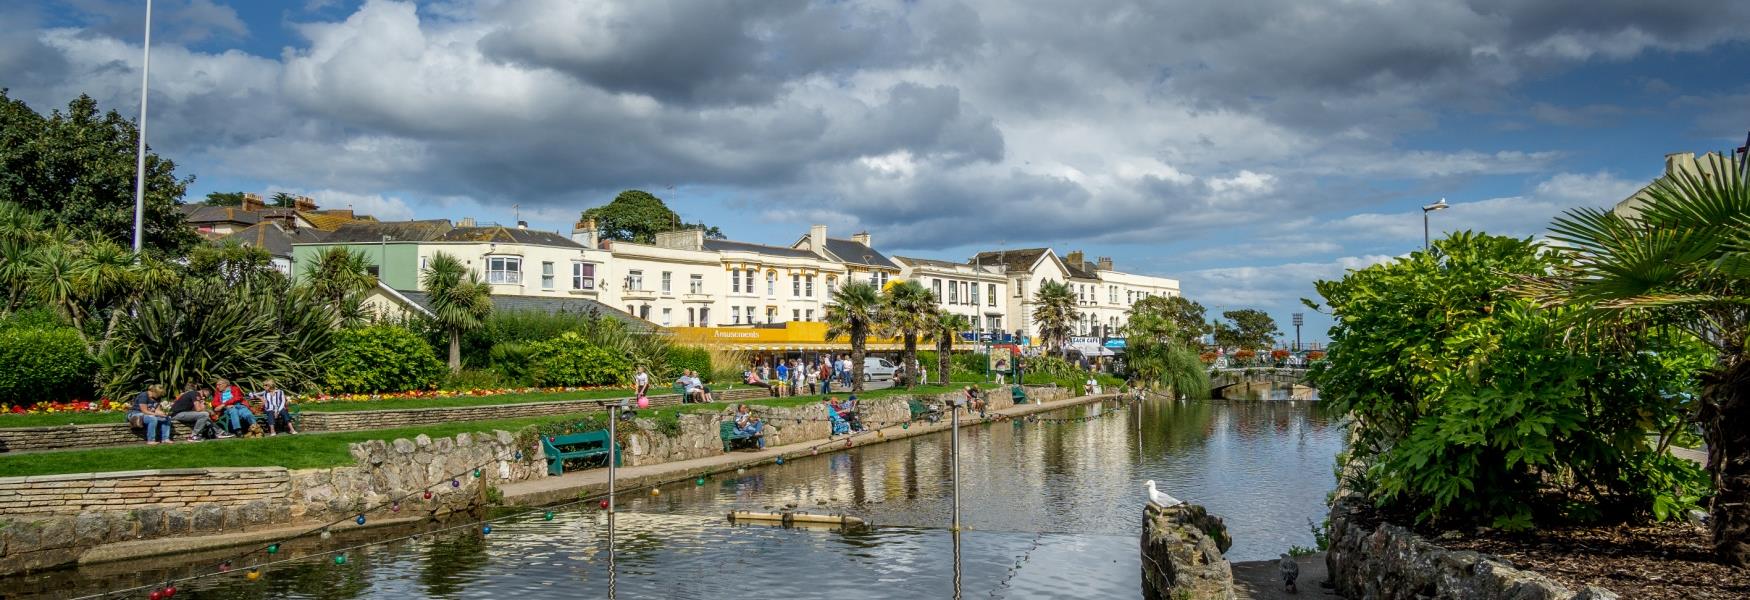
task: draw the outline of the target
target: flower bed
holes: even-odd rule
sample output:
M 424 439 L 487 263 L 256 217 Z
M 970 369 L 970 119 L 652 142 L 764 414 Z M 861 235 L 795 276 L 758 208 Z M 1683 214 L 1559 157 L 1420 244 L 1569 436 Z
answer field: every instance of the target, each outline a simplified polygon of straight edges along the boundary
M 308 396 L 293 396 L 295 403 L 301 405 L 313 404 L 365 402 L 388 400 L 455 398 L 468 397 L 488 397 L 501 395 L 585 392 L 627 389 L 608 386 L 593 386 L 589 387 L 513 388 L 456 390 L 416 390 L 401 392 L 373 394 L 319 394 Z M 121 413 L 127 410 L 129 403 L 107 399 L 97 400 L 81 400 L 58 402 L 40 402 L 29 405 L 0 404 L 0 413 L 9 414 L 104 413 Z
M 78 412 L 95 413 L 121 412 L 126 410 L 127 403 L 104 399 L 91 401 L 81 400 L 58 402 L 39 402 L 28 406 L 7 404 L 0 404 L 0 413 L 17 414 L 44 414 Z

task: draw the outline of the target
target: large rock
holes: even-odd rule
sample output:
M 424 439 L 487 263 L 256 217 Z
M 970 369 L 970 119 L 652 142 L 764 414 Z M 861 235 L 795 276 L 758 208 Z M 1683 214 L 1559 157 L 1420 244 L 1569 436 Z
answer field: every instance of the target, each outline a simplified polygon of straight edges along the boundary
M 1231 540 L 1221 519 L 1211 515 L 1200 505 L 1182 504 L 1177 506 L 1163 509 L 1151 505 L 1145 508 L 1142 553 L 1143 596 L 1145 600 L 1175 600 L 1181 598 L 1214 599 L 1235 599 L 1231 566 L 1222 554 L 1231 546 Z

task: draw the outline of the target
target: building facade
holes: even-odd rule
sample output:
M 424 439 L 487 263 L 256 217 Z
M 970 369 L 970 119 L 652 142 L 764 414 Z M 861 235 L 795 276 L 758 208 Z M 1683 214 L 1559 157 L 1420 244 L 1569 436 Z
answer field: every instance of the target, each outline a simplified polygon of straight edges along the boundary
M 930 290 L 943 310 L 966 317 L 975 331 L 985 333 L 1006 332 L 1009 328 L 1007 316 L 1008 282 L 1000 265 L 985 265 L 896 256 L 894 260 L 902 266 L 900 280 L 915 281 Z

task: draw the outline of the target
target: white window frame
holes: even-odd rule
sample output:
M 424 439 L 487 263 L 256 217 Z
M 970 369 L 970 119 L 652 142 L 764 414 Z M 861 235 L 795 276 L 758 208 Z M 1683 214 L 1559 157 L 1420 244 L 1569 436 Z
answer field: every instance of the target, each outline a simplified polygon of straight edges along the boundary
M 792 273 L 792 297 L 802 297 L 801 280 L 801 275 L 798 273 Z
M 970 285 L 970 295 L 968 299 L 969 306 L 978 306 L 980 303 L 979 291 L 980 293 L 980 285 L 976 282 L 972 282 Z
M 661 323 L 664 326 L 671 326 L 672 320 L 672 308 L 665 307 L 661 309 L 662 320 Z
M 994 307 L 997 305 L 997 297 L 998 295 L 996 285 L 993 283 L 989 283 L 987 290 L 987 306 Z
M 710 307 L 699 307 L 699 326 L 704 327 L 710 327 L 709 313 Z
M 643 271 L 640 269 L 629 270 L 626 279 L 626 291 L 643 291 Z
M 947 281 L 948 294 L 947 304 L 960 304 L 960 297 L 959 293 L 960 285 L 954 281 Z
M 793 309 L 792 321 L 801 321 L 802 313 L 801 309 Z
M 699 274 L 691 274 L 689 277 L 689 294 L 703 294 L 703 275 Z
M 826 294 L 829 299 L 836 293 L 838 279 L 836 276 L 826 276 Z
M 488 255 L 486 259 L 487 280 L 489 284 L 508 285 L 521 285 L 521 257 L 513 256 L 496 256 Z
M 572 287 L 576 290 L 595 290 L 595 263 L 591 263 L 586 261 L 573 261 L 572 278 Z M 587 268 L 588 274 L 584 273 Z
M 776 293 L 775 293 L 777 277 L 776 272 L 768 270 L 766 273 L 766 294 L 768 298 L 776 298 Z
M 936 299 L 939 303 L 945 301 L 942 291 L 942 280 L 938 278 L 932 278 L 932 291 Z
M 732 314 L 732 325 L 741 325 L 741 308 L 738 306 L 731 306 Z
M 732 293 L 740 293 L 742 288 L 741 275 L 741 269 L 737 268 L 730 269 L 730 273 L 732 286 Z
M 815 275 L 806 275 L 804 278 L 804 286 L 805 296 L 809 298 L 814 298 L 814 293 Z
M 672 293 L 672 271 L 662 271 L 660 282 L 661 286 L 660 291 L 665 294 L 669 294 Z
M 745 307 L 747 318 L 747 323 L 751 325 L 751 324 L 755 324 L 755 317 L 756 313 L 754 305 Z
M 556 281 L 556 269 L 553 261 L 542 261 L 541 286 L 543 290 L 551 290 L 555 289 Z
M 815 320 L 814 315 L 814 309 L 807 309 L 805 312 L 805 321 L 813 322 Z

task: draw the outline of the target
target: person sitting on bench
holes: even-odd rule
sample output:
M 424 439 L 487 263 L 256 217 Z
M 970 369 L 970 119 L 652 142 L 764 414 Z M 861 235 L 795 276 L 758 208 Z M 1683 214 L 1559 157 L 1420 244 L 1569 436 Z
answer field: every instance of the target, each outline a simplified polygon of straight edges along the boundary
M 695 402 L 702 403 L 707 403 L 711 402 L 711 396 L 709 388 L 704 385 L 701 378 L 697 375 L 696 371 L 691 370 L 687 370 L 681 380 L 686 385 L 687 393 L 687 398 Z
M 832 401 L 832 408 L 848 425 L 851 430 L 861 432 L 864 428 L 857 413 L 857 396 L 851 395 L 843 402 Z
M 758 435 L 763 427 L 763 422 L 753 414 L 747 404 L 739 404 L 734 419 L 737 434 L 754 438 L 759 448 L 764 448 L 764 437 Z

